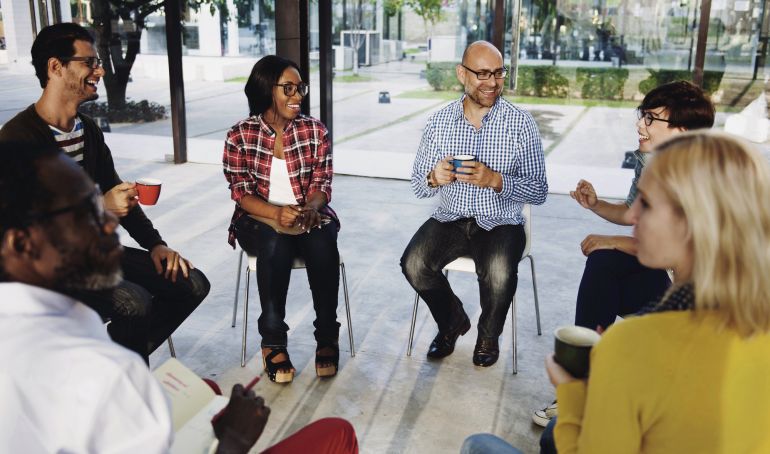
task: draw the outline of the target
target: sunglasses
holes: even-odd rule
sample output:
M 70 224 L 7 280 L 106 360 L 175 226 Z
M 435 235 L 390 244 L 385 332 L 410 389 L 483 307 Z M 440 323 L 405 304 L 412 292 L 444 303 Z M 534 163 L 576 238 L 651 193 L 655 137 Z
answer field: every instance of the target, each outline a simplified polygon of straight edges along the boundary
M 298 84 L 291 83 L 277 84 L 274 85 L 282 87 L 285 95 L 289 97 L 294 96 L 297 92 L 303 97 L 309 93 L 309 86 L 306 82 L 302 82 Z
M 98 67 L 102 67 L 103 62 L 101 58 L 95 57 L 64 57 L 58 59 L 65 62 L 76 61 L 84 62 L 89 68 L 93 69 L 97 69 Z

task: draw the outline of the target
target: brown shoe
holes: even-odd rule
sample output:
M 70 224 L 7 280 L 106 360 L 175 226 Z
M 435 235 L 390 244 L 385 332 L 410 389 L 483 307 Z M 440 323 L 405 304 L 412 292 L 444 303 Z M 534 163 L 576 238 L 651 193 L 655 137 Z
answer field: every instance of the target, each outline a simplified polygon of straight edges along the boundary
M 477 339 L 476 345 L 474 349 L 473 362 L 476 366 L 487 367 L 492 366 L 498 360 L 499 354 L 498 338 L 488 338 L 479 336 Z

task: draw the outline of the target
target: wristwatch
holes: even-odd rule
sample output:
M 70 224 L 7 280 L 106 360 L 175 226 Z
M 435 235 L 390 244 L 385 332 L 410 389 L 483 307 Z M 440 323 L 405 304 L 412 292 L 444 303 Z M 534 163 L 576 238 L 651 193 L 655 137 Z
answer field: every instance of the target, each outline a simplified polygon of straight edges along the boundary
M 429 188 L 436 188 L 439 186 L 432 177 L 433 175 L 433 171 L 431 170 L 428 174 L 426 178 L 426 181 Z

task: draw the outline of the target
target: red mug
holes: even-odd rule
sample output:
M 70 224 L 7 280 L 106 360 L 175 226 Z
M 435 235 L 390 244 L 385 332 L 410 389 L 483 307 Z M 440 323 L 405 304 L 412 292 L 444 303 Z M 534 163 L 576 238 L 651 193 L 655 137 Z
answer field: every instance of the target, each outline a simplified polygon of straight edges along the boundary
M 149 178 L 143 178 L 136 181 L 136 188 L 138 195 L 140 204 L 145 205 L 154 205 L 156 204 L 160 194 L 162 182 L 160 180 Z

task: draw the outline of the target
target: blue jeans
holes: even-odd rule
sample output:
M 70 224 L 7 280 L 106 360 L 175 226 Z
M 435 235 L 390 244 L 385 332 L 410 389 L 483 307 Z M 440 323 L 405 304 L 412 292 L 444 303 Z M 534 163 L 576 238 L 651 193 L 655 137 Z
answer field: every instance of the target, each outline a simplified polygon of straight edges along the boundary
M 236 238 L 244 251 L 257 257 L 257 280 L 262 312 L 258 320 L 258 325 L 263 347 L 286 347 L 288 326 L 284 321 L 287 295 L 292 265 L 295 257 L 302 257 L 305 262 L 316 316 L 314 323 L 316 341 L 320 344 L 337 343 L 340 324 L 336 320 L 339 284 L 339 253 L 337 247 L 337 231 L 335 223 L 330 223 L 319 229 L 313 229 L 308 233 L 297 235 L 278 234 L 273 228 L 244 215 L 236 223 Z
M 410 241 L 401 259 L 402 271 L 408 281 L 426 303 L 441 332 L 447 332 L 459 326 L 467 316 L 461 302 L 453 292 L 447 279 L 442 272 L 443 267 L 460 256 L 470 255 L 474 261 L 479 284 L 481 311 L 478 327 L 478 337 L 498 338 L 502 332 L 507 314 L 516 290 L 518 265 L 525 245 L 525 233 L 522 225 L 502 225 L 487 231 L 477 225 L 475 219 L 469 218 L 443 223 L 431 218 L 423 224 Z
M 554 436 L 554 428 L 556 424 L 557 416 L 551 419 L 541 435 L 540 444 L 541 449 L 540 454 L 557 454 Z
M 461 448 L 460 454 L 523 454 L 520 450 L 516 449 L 503 439 L 491 434 L 483 433 L 485 434 L 477 434 L 469 436 L 464 442 Z
M 615 321 L 616 317 L 635 313 L 647 304 L 659 300 L 671 283 L 666 271 L 647 268 L 641 264 L 635 256 L 616 250 L 596 250 L 588 256 L 578 292 L 575 321 L 576 325 L 594 329 L 599 325 L 606 329 Z

